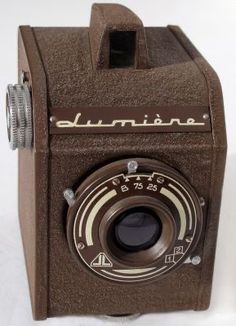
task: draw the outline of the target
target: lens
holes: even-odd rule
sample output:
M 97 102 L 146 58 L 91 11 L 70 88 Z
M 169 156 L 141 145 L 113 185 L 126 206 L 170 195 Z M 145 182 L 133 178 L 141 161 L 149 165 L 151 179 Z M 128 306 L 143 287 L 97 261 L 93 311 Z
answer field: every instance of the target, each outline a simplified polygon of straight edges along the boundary
M 136 252 L 147 249 L 154 245 L 157 242 L 161 235 L 162 229 L 162 224 L 160 219 L 154 211 L 145 207 L 135 207 L 124 212 L 117 218 L 114 227 L 114 236 L 117 246 L 124 250 L 132 252 Z

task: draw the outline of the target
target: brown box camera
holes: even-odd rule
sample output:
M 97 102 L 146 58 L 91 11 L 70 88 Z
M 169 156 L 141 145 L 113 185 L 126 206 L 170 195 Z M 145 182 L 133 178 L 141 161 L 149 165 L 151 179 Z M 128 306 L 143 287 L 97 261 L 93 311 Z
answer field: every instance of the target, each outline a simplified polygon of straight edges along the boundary
M 139 18 L 125 7 L 113 4 L 95 4 L 92 8 L 90 28 L 33 28 L 25 26 L 19 28 L 19 85 L 8 85 L 7 104 L 8 135 L 12 149 L 19 148 L 19 212 L 33 311 L 35 319 L 71 314 L 120 315 L 189 309 L 200 310 L 207 309 L 209 304 L 226 153 L 226 139 L 222 96 L 220 83 L 214 71 L 178 27 L 170 26 L 164 28 L 150 27 L 144 28 Z

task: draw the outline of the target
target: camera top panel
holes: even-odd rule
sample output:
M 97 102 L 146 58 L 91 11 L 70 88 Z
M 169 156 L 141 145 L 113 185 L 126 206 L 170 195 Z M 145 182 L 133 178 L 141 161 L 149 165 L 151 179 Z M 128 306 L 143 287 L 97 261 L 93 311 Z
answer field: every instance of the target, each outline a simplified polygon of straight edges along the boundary
M 73 27 L 41 28 L 33 28 L 34 35 L 38 46 L 47 78 L 49 102 L 51 107 L 64 108 L 70 108 L 82 106 L 94 106 L 98 107 L 109 106 L 115 107 L 132 106 L 136 107 L 151 106 L 172 106 L 180 105 L 209 106 L 209 100 L 207 83 L 195 60 L 200 54 L 190 55 L 188 51 L 177 38 L 172 27 L 144 27 L 140 19 L 128 9 L 118 5 L 100 5 L 93 5 L 91 17 L 90 27 L 86 28 Z

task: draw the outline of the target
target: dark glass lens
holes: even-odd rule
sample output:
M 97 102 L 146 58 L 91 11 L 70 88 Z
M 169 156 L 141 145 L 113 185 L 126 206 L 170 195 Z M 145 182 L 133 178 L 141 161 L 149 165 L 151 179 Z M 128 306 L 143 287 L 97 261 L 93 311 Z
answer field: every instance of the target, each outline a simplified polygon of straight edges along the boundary
M 114 235 L 117 246 L 124 250 L 134 252 L 147 249 L 154 245 L 157 242 L 161 235 L 162 229 L 162 224 L 160 219 L 155 212 L 150 209 L 143 207 L 137 207 L 128 210 L 121 214 L 116 220 L 114 227 Z

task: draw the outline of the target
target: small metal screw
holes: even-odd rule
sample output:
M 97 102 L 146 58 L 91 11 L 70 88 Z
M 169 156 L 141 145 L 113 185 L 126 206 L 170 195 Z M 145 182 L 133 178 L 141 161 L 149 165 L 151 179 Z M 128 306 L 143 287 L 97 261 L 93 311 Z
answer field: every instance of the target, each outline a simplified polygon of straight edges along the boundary
M 160 177 L 157 177 L 157 182 L 161 184 L 164 183 L 165 180 L 164 179 L 162 176 L 158 176 Z
M 75 202 L 75 195 L 72 189 L 69 188 L 64 190 L 63 195 L 67 202 L 69 206 L 73 206 Z
M 195 256 L 191 258 L 191 263 L 194 265 L 199 265 L 201 262 L 201 257 L 199 256 Z
M 79 250 L 83 250 L 85 247 L 84 243 L 83 242 L 79 242 L 77 245 L 77 249 Z
M 205 199 L 202 197 L 199 198 L 200 204 L 202 207 L 205 206 Z
M 117 178 L 115 178 L 112 182 L 112 184 L 116 186 L 120 184 L 120 180 Z
M 188 244 L 189 243 L 192 241 L 192 236 L 187 235 L 185 238 L 185 240 Z
M 51 116 L 50 118 L 50 122 L 53 123 L 54 123 L 58 120 L 57 119 L 55 116 Z
M 206 112 L 204 115 L 203 113 L 203 118 L 204 120 L 208 120 L 209 118 L 209 116 Z
M 129 161 L 127 165 L 129 175 L 131 173 L 136 173 L 137 169 L 138 169 L 138 165 L 137 161 Z

